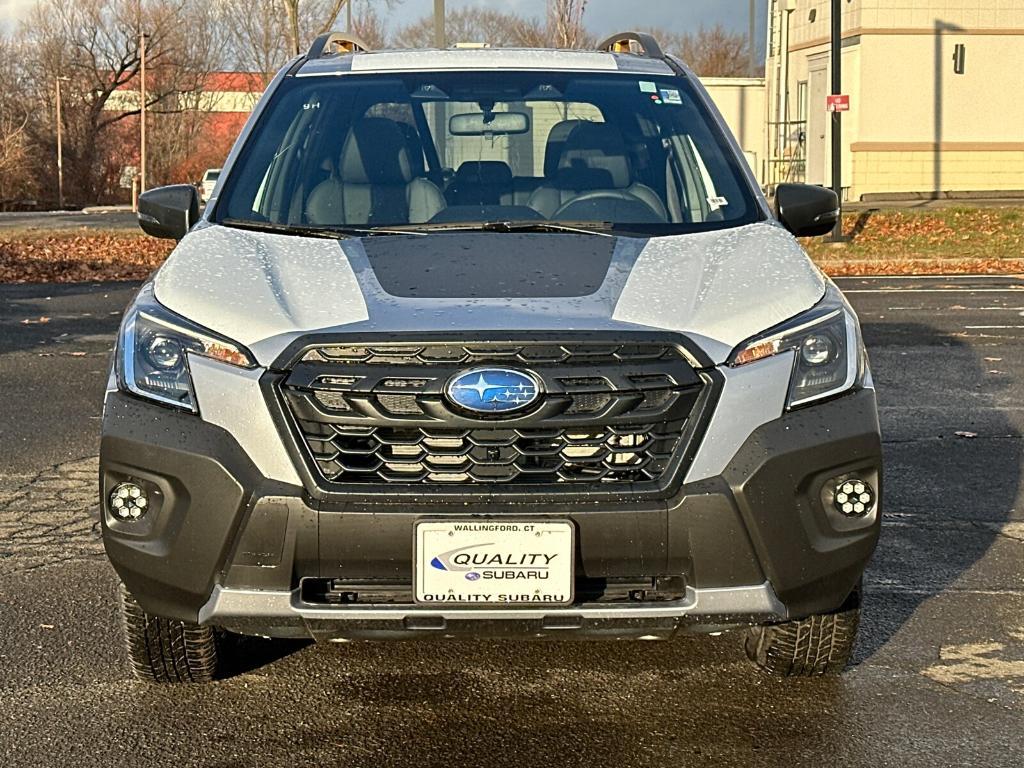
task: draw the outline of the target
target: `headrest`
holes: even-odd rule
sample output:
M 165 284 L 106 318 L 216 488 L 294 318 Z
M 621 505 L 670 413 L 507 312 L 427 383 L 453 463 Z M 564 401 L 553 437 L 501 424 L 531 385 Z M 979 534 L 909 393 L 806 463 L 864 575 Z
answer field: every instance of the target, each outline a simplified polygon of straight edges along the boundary
M 610 188 L 620 189 L 629 187 L 633 183 L 626 144 L 620 131 L 614 126 L 604 123 L 581 121 L 572 131 L 567 139 L 559 165 L 559 179 L 566 177 L 566 171 L 604 171 L 610 181 Z
M 406 136 L 396 122 L 385 118 L 364 118 L 354 125 L 345 143 L 341 158 L 341 179 L 344 183 L 390 185 L 405 184 L 413 180 L 411 170 Z
M 396 121 L 396 124 L 404 135 L 407 149 L 409 155 L 410 167 L 413 178 L 422 177 L 426 177 L 426 168 L 422 140 L 419 133 L 415 127 L 406 122 Z
M 510 189 L 513 181 L 513 172 L 507 163 L 500 161 L 468 161 L 461 164 L 456 173 L 455 179 L 456 183 L 485 186 L 506 187 Z
M 544 176 L 549 179 L 554 178 L 557 172 L 567 138 L 571 133 L 582 121 L 574 119 L 562 121 L 553 126 L 548 136 L 545 152 L 544 167 Z

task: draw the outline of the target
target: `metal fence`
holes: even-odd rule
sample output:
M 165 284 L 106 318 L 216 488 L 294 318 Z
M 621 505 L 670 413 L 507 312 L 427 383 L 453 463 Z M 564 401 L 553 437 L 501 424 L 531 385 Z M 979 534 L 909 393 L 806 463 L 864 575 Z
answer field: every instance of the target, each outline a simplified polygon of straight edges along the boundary
M 792 182 L 797 183 L 806 181 L 807 165 L 806 136 L 807 120 L 768 123 L 769 150 L 764 177 L 766 186 L 774 186 L 780 183 Z

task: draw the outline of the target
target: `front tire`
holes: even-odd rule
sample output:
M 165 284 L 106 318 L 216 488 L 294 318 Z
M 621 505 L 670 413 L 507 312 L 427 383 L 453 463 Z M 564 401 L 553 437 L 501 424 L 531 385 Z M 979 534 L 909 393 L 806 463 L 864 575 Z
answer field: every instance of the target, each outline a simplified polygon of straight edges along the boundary
M 775 625 L 752 628 L 747 634 L 745 646 L 748 657 L 763 670 L 776 677 L 813 677 L 838 675 L 845 669 L 851 659 L 861 612 L 861 591 L 859 585 L 839 610 L 829 614 L 813 615 L 807 618 Z
M 125 635 L 125 644 L 133 674 L 137 679 L 153 683 L 169 684 L 209 682 L 223 675 L 228 635 L 217 629 L 151 615 L 144 611 L 122 584 L 120 588 L 120 599 Z

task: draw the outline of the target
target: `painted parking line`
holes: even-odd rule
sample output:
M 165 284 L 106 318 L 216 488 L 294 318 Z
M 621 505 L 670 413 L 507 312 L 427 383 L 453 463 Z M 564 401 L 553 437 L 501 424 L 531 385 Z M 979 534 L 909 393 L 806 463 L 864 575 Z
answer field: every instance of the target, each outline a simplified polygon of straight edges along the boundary
M 1024 285 L 1019 286 L 1009 286 L 1005 288 L 844 288 L 842 292 L 846 294 L 857 293 L 1019 293 L 1024 291 Z
M 843 294 L 962 293 L 1016 293 L 1024 291 L 1024 275 L 1006 275 L 894 276 L 872 276 L 837 278 L 836 281 L 843 290 Z M 888 283 L 892 284 L 878 287 L 870 287 L 881 283 Z M 1002 281 L 1004 285 L 993 285 L 993 281 Z M 914 285 L 906 285 L 913 280 Z

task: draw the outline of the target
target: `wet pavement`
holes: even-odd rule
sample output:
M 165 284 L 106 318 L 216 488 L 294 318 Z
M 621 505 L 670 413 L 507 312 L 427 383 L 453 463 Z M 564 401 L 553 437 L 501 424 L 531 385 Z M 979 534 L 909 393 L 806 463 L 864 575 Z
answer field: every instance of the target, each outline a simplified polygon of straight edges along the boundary
M 682 765 L 1017 766 L 1024 764 L 1024 511 L 1021 486 L 1024 415 L 1024 280 L 1014 278 L 841 280 L 862 318 L 879 394 L 886 452 L 886 502 L 882 543 L 867 575 L 865 612 L 855 663 L 841 679 L 786 682 L 770 679 L 748 666 L 736 634 L 660 643 L 516 643 L 486 642 L 260 646 L 245 674 L 207 687 L 157 688 L 132 681 L 121 652 L 114 579 L 97 538 L 94 495 L 99 410 L 112 336 L 133 286 L 0 286 L 0 764 L 7 766 L 276 766 L 297 765 L 678 766 Z

